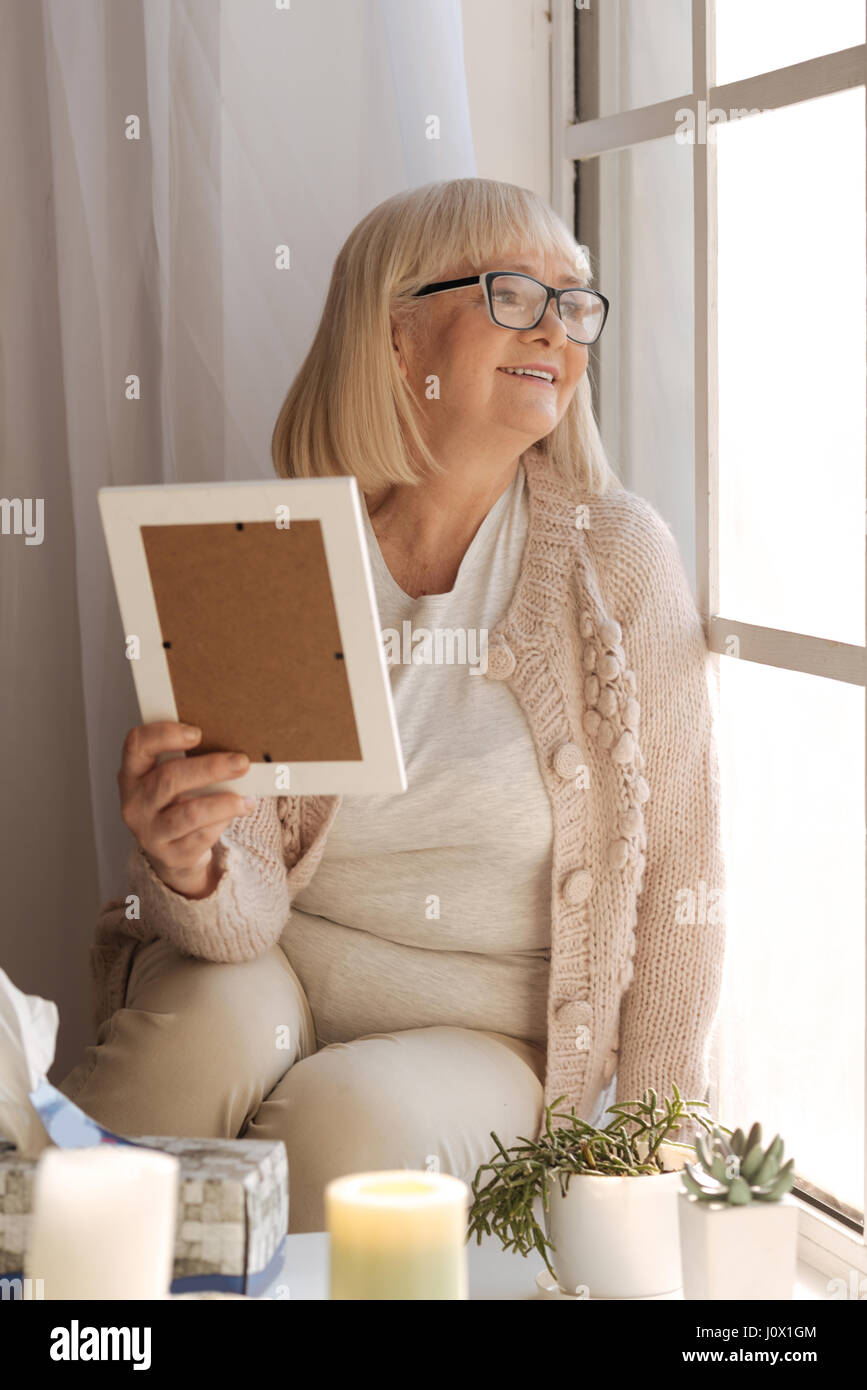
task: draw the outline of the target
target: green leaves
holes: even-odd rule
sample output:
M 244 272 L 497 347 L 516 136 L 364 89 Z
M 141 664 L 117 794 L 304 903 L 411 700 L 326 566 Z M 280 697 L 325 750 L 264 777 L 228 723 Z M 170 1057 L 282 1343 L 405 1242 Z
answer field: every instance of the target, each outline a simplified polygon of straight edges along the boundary
M 682 1172 L 682 1181 L 687 1190 L 699 1198 L 704 1198 L 710 1194 L 711 1190 L 703 1185 L 696 1176 L 694 1170 L 693 1165 L 686 1165 Z
M 779 1162 L 783 1149 L 783 1142 L 778 1134 L 772 1142 L 759 1168 L 755 1178 L 755 1185 L 763 1186 L 776 1175 L 779 1169 Z
M 700 1200 L 723 1202 L 733 1205 L 745 1205 L 754 1200 L 772 1201 L 780 1199 L 795 1181 L 794 1158 L 781 1167 L 784 1146 L 780 1136 L 776 1135 L 766 1150 L 761 1147 L 761 1125 L 754 1124 L 745 1138 L 742 1129 L 736 1129 L 727 1141 L 721 1127 L 715 1126 L 709 1140 L 702 1136 L 697 1136 L 695 1148 L 699 1164 L 687 1164 L 682 1174 L 684 1187 Z
M 755 1193 L 756 1197 L 761 1200 L 777 1200 L 792 1187 L 795 1178 L 794 1159 L 790 1158 L 766 1191 Z
M 741 1174 L 749 1183 L 753 1180 L 762 1164 L 764 1155 L 760 1142 L 756 1142 L 748 1149 L 741 1165 Z
M 730 1204 L 735 1205 L 748 1204 L 752 1199 L 752 1194 L 749 1185 L 742 1176 L 736 1176 L 728 1185 L 728 1200 Z

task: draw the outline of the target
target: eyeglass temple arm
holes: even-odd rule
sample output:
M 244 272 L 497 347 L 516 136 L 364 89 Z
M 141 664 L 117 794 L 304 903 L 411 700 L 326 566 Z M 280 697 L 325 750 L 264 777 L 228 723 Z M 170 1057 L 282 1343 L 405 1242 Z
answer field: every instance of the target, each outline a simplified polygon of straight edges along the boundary
M 451 289 L 484 283 L 485 274 L 477 276 L 467 277 L 445 282 L 438 282 L 416 291 L 413 297 L 419 297 Z

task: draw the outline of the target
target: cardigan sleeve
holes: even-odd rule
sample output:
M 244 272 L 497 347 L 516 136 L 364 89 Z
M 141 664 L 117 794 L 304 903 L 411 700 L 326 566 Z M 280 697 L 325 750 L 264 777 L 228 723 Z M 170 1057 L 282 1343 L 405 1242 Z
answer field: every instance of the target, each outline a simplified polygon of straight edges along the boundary
M 129 891 L 139 899 L 141 919 L 149 935 L 164 938 L 186 954 L 217 962 L 237 962 L 257 957 L 276 943 L 286 924 L 291 909 L 283 840 L 283 821 L 279 812 L 285 808 L 285 799 L 264 796 L 250 815 L 237 817 L 214 844 L 214 859 L 220 876 L 208 897 L 189 899 L 167 886 L 155 871 L 145 851 L 136 843 L 128 859 Z
M 646 835 L 645 870 L 638 902 L 633 979 L 621 1003 L 617 1101 L 637 1098 L 651 1085 L 660 1095 L 669 1095 L 674 1081 L 684 1099 L 705 1099 L 709 1076 L 708 1047 L 720 997 L 724 954 L 724 865 L 721 835 L 720 789 L 715 730 L 717 684 L 700 619 L 673 533 L 646 501 L 630 536 L 629 581 L 623 590 L 623 643 L 635 671 L 640 707 L 639 744 L 645 759 L 643 774 L 651 792 L 644 808 Z M 691 1134 L 688 1124 L 679 1137 Z

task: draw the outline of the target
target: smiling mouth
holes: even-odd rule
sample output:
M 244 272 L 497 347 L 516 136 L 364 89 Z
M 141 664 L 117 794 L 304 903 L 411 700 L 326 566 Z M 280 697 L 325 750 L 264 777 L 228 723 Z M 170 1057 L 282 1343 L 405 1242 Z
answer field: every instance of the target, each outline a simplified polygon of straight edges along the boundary
M 525 382 L 529 382 L 537 386 L 550 389 L 554 389 L 556 382 L 552 380 L 550 374 L 543 375 L 529 369 L 513 369 L 497 368 L 499 372 Z

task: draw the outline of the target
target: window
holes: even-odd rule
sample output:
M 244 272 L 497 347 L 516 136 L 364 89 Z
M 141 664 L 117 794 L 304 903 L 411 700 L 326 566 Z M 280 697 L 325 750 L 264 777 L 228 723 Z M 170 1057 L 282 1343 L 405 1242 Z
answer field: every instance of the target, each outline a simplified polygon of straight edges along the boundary
M 867 1264 L 865 1249 L 865 607 L 865 8 L 862 0 L 819 6 L 798 0 L 598 0 L 553 0 L 553 203 L 591 251 L 595 284 L 612 299 L 611 314 L 590 366 L 603 440 L 625 485 L 651 499 L 677 535 L 720 676 L 720 755 L 728 873 L 726 982 L 715 1039 L 711 1104 L 726 1124 L 762 1122 L 768 1133 L 781 1132 L 800 1175 L 802 1257 L 828 1271 Z

